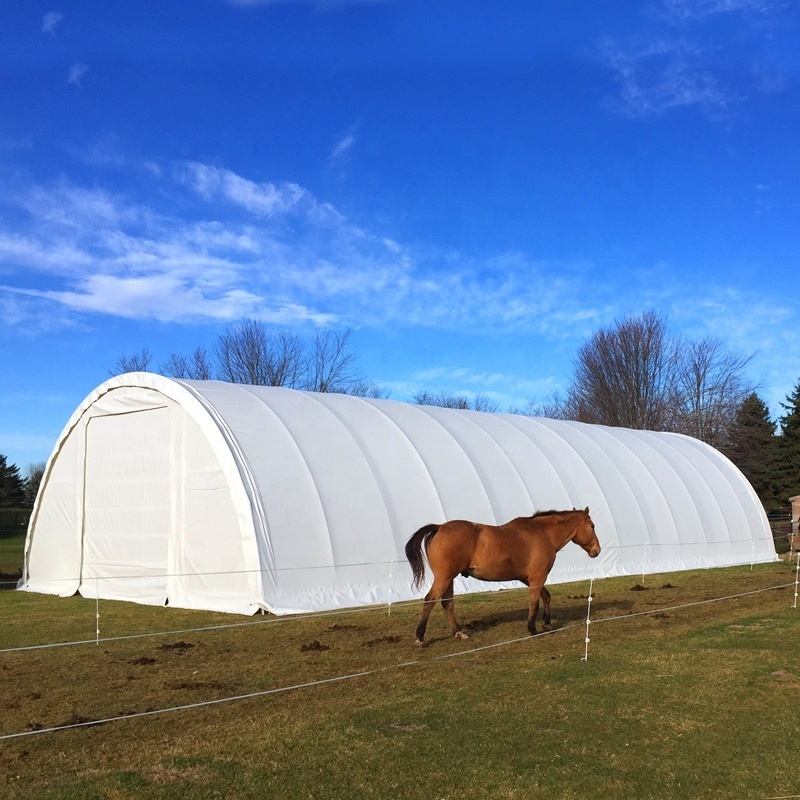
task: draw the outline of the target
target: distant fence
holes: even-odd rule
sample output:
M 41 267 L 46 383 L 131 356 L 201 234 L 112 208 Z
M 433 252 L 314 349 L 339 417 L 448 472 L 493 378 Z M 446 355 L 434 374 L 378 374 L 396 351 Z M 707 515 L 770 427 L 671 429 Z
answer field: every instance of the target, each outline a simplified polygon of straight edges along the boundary
M 793 532 L 792 528 L 791 513 L 788 511 L 768 512 L 768 520 L 775 540 L 776 550 L 779 553 L 784 553 L 792 549 L 792 536 Z M 795 543 L 794 549 L 798 549 Z
M 0 538 L 9 538 L 26 532 L 31 514 L 31 509 L 0 508 Z

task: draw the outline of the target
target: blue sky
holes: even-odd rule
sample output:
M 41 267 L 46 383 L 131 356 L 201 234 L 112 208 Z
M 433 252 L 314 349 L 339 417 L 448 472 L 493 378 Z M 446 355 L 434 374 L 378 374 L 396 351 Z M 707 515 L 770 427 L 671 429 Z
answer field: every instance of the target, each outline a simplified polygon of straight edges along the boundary
M 800 239 L 800 12 L 794 4 L 753 0 L 644 0 L 640 2 L 325 0 L 11 3 L 0 3 L 0 451 L 21 468 L 47 457 L 72 411 L 111 371 L 120 356 L 148 347 L 156 362 L 212 344 L 225 328 L 247 317 L 306 335 L 318 328 L 351 329 L 360 371 L 402 401 L 422 390 L 489 395 L 504 406 L 542 398 L 568 381 L 575 351 L 590 333 L 630 313 L 654 308 L 666 315 L 675 334 L 722 337 L 733 349 L 755 354 L 750 370 L 774 412 L 800 377 L 800 299 L 797 268 Z

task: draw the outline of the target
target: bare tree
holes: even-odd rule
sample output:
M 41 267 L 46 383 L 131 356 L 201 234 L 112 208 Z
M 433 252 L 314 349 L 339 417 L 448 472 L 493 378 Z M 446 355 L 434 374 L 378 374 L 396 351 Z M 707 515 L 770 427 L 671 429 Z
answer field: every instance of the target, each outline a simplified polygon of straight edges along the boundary
M 270 340 L 272 357 L 271 362 L 271 385 L 298 388 L 301 382 L 304 363 L 304 347 L 299 337 L 288 331 L 283 330 L 273 334 Z
M 469 409 L 469 401 L 466 396 L 460 395 L 447 394 L 442 392 L 436 394 L 427 390 L 419 392 L 413 396 L 414 402 L 419 405 L 424 405 L 435 406 L 454 409 Z
M 159 371 L 163 374 L 174 378 L 194 380 L 209 380 L 214 378 L 214 371 L 207 349 L 198 346 L 189 358 L 181 354 L 172 353 L 167 361 L 159 366 Z
M 491 413 L 498 412 L 499 404 L 483 394 L 477 394 L 470 400 L 469 396 L 450 394 L 440 392 L 435 394 L 425 390 L 414 395 L 414 401 L 418 404 L 465 410 L 469 409 Z
M 349 348 L 352 331 L 319 331 L 306 343 L 295 334 L 288 331 L 273 332 L 261 321 L 245 320 L 228 329 L 218 337 L 212 354 L 199 346 L 190 357 L 173 352 L 167 360 L 159 365 L 159 373 L 180 379 L 207 380 L 215 377 L 233 383 L 301 388 L 319 392 L 339 392 L 365 397 L 388 398 L 387 390 L 361 376 L 355 367 L 356 357 Z M 144 349 L 131 359 L 124 355 L 118 360 L 116 373 L 147 369 L 152 358 L 148 350 Z
M 229 382 L 253 385 L 270 385 L 268 378 L 268 334 L 265 325 L 259 321 L 246 320 L 220 334 L 215 347 L 215 353 L 221 379 Z
M 353 396 L 366 398 L 385 399 L 389 397 L 389 391 L 385 388 L 372 381 L 360 379 L 353 383 L 347 393 Z
M 727 443 L 728 433 L 735 420 L 739 409 L 746 398 L 755 393 L 757 387 L 745 378 L 744 371 L 753 358 L 730 350 L 718 338 L 707 338 L 702 340 L 685 342 L 681 349 L 679 368 L 677 372 L 677 389 L 679 404 L 676 410 L 675 430 L 690 435 L 719 448 Z
M 326 330 L 317 332 L 311 340 L 310 351 L 307 356 L 303 387 L 311 391 L 348 393 L 363 381 L 355 369 L 355 355 L 348 351 L 348 345 L 352 330 L 340 332 Z
M 149 366 L 152 360 L 152 356 L 147 348 L 143 348 L 140 352 L 129 357 L 124 353 L 118 360 L 114 369 L 110 371 L 110 375 L 114 376 L 129 372 L 145 372 L 149 371 Z
M 500 407 L 498 402 L 481 393 L 479 393 L 473 396 L 471 406 L 473 410 L 489 413 L 496 413 Z
M 676 341 L 669 336 L 665 319 L 651 310 L 619 321 L 614 326 L 597 331 L 580 348 L 575 360 L 575 370 L 565 403 L 567 417 L 581 421 L 640 429 L 661 430 L 670 428 L 675 415 L 676 401 L 676 373 L 679 362 L 679 349 Z
M 566 404 L 566 398 L 556 390 L 542 400 L 536 401 L 529 398 L 523 406 L 512 406 L 508 408 L 508 413 L 531 417 L 543 417 L 553 419 L 570 419 Z
M 681 339 L 670 336 L 665 318 L 650 310 L 622 320 L 593 334 L 580 348 L 574 362 L 574 373 L 565 396 L 553 395 L 541 404 L 530 403 L 525 411 L 544 416 L 640 429 L 678 431 L 719 447 L 727 442 L 730 429 L 743 402 L 757 388 L 744 375 L 752 357 L 728 349 L 722 340 L 711 337 L 699 340 Z
M 296 387 L 300 379 L 303 363 L 303 347 L 299 337 L 286 331 L 271 335 L 265 324 L 259 321 L 246 320 L 219 335 L 215 350 L 220 378 L 225 381 L 253 385 L 282 386 Z

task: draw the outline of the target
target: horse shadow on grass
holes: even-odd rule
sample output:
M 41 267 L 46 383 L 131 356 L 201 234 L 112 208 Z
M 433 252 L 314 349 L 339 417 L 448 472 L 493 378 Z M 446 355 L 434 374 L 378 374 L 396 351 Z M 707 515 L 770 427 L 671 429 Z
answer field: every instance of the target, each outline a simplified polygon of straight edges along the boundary
M 465 617 L 460 626 L 469 637 L 488 631 L 505 624 L 519 624 L 521 628 L 519 635 L 524 636 L 528 617 L 528 606 L 521 606 L 517 609 L 495 612 L 491 612 L 479 617 Z M 554 631 L 586 620 L 588 596 L 563 597 L 564 602 L 557 602 L 558 598 L 554 597 L 552 608 L 552 627 Z M 598 600 L 592 599 L 592 618 L 617 615 L 632 611 L 634 607 L 633 600 L 622 599 L 610 600 Z M 450 635 L 430 637 L 429 644 L 439 641 L 447 641 L 453 637 Z M 542 612 L 540 608 L 536 626 L 542 632 Z

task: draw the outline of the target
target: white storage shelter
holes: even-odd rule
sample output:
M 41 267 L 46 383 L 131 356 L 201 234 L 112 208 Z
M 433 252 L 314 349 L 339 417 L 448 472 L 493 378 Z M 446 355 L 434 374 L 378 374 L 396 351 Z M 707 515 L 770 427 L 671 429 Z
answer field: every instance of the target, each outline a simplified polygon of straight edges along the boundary
M 511 415 L 460 411 L 381 400 L 207 381 L 182 381 L 148 373 L 132 373 L 110 379 L 89 395 L 69 420 L 49 460 L 29 528 L 21 589 L 67 596 L 78 591 L 85 596 L 243 613 L 265 609 L 279 614 L 391 602 L 418 597 L 404 553 L 405 542 L 421 525 L 459 518 L 497 524 L 542 510 L 589 507 L 604 552 L 595 561 L 571 544 L 560 553 L 550 579 L 554 583 L 593 577 L 661 572 L 776 560 L 774 544 L 761 503 L 742 474 L 716 450 L 689 437 Z M 459 577 L 457 592 L 498 587 Z

